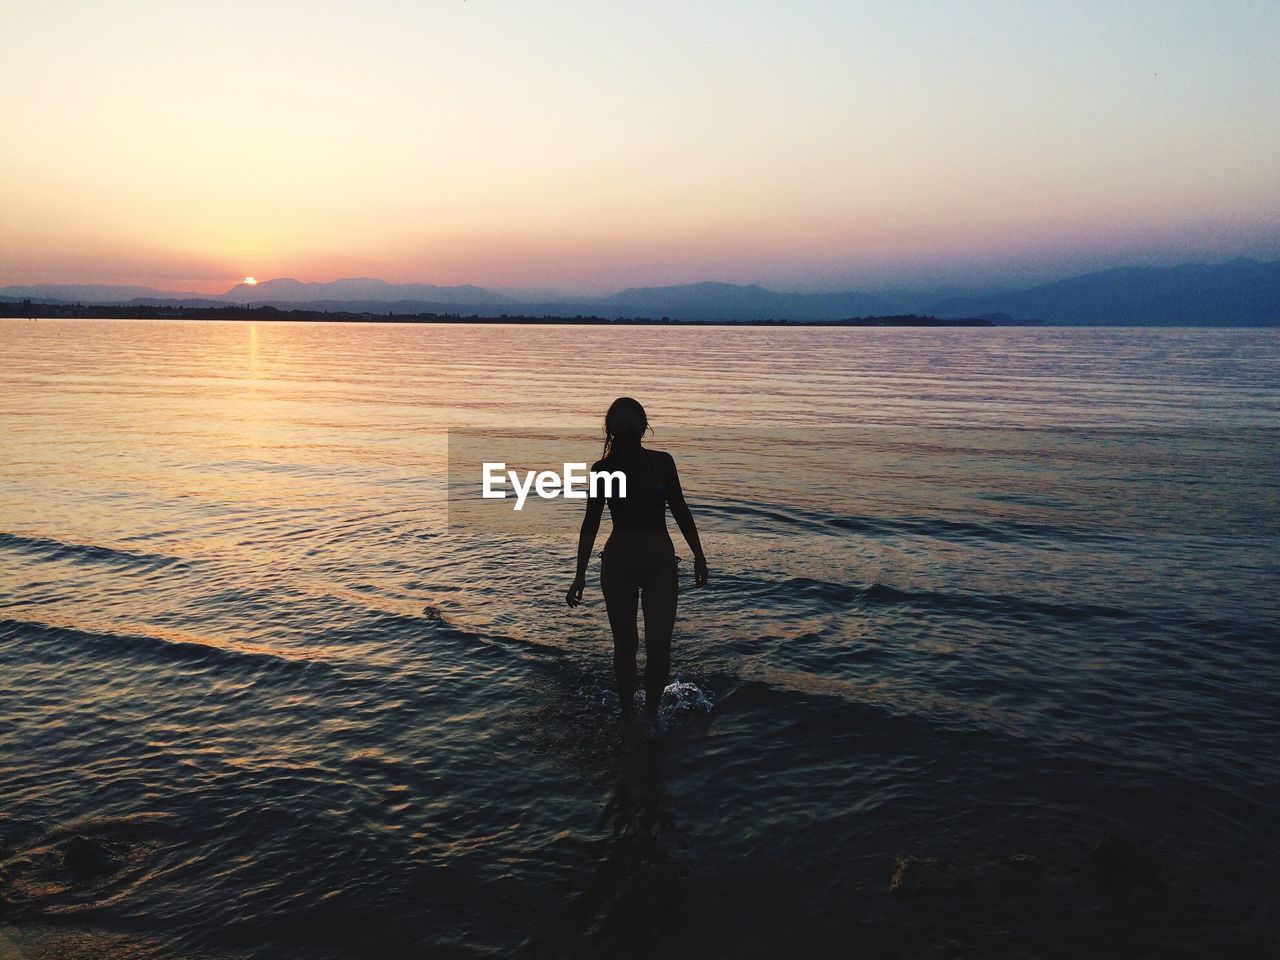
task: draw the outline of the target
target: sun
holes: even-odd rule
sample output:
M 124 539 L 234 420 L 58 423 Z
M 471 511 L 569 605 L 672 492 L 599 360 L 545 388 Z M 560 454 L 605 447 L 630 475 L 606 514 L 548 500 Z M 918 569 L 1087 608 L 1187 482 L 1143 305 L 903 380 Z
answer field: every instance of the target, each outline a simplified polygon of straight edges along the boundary
M 258 281 L 253 277 L 247 276 L 243 278 L 242 283 L 245 285 L 252 286 L 257 285 Z

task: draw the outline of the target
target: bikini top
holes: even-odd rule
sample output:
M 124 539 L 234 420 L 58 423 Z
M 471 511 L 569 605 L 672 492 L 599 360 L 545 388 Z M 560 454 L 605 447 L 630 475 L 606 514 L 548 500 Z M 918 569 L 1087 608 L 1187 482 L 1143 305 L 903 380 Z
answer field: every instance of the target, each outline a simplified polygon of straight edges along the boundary
M 614 495 L 607 498 L 614 531 L 627 533 L 666 532 L 666 511 L 667 501 L 665 485 L 654 464 L 652 454 L 642 448 L 643 459 L 647 465 L 646 476 L 637 476 L 634 469 L 627 473 L 627 494 L 625 498 Z M 612 464 L 606 464 L 606 469 L 617 470 L 622 468 Z

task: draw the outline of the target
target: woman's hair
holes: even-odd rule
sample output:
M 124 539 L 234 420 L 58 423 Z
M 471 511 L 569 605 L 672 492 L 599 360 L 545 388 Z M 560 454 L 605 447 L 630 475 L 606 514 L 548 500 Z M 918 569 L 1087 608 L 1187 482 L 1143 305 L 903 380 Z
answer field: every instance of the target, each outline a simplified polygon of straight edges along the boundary
M 629 397 L 619 397 L 610 406 L 606 414 L 604 422 L 604 439 L 602 459 L 607 461 L 612 451 L 615 432 L 614 426 L 616 415 L 627 408 L 639 414 L 641 422 L 641 434 L 650 429 L 644 407 L 636 400 Z

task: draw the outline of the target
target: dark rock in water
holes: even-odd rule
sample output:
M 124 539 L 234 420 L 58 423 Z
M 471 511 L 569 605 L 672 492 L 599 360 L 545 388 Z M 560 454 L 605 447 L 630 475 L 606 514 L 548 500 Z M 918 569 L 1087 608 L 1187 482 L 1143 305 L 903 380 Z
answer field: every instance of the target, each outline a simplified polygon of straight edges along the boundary
M 1095 844 L 1089 854 L 1089 858 L 1099 869 L 1107 882 L 1132 890 L 1139 889 L 1158 894 L 1166 894 L 1169 890 L 1169 885 L 1162 875 L 1157 861 L 1153 856 L 1117 834 L 1105 833 Z
M 940 861 L 930 858 L 897 857 L 895 869 L 890 881 L 890 891 L 899 896 L 911 896 L 937 893 L 945 890 L 948 885 L 948 871 Z
M 85 875 L 93 875 L 111 872 L 119 868 L 119 863 L 109 850 L 100 843 L 89 838 L 77 835 L 59 844 L 58 849 L 62 852 L 65 866 L 73 872 Z

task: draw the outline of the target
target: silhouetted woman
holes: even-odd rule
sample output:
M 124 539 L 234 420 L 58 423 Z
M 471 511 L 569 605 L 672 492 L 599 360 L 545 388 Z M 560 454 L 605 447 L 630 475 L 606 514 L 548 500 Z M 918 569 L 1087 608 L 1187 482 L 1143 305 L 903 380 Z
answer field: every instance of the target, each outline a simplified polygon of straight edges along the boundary
M 611 404 L 605 419 L 603 457 L 592 466 L 593 471 L 622 471 L 626 476 L 626 497 L 608 497 L 612 529 L 601 554 L 600 586 L 604 596 L 614 642 L 614 667 L 623 720 L 631 721 L 637 680 L 637 607 L 643 610 L 645 629 L 645 707 L 652 735 L 661 735 L 665 728 L 658 711 L 670 668 L 670 650 L 678 597 L 677 562 L 674 545 L 665 526 L 668 506 L 695 558 L 695 587 L 708 583 L 708 569 L 692 515 L 683 496 L 673 456 L 642 447 L 642 438 L 649 425 L 641 403 L 624 396 Z M 597 535 L 605 499 L 589 496 L 579 538 L 576 576 L 565 597 L 570 608 L 581 603 L 589 557 Z

